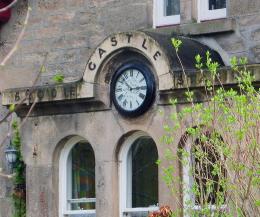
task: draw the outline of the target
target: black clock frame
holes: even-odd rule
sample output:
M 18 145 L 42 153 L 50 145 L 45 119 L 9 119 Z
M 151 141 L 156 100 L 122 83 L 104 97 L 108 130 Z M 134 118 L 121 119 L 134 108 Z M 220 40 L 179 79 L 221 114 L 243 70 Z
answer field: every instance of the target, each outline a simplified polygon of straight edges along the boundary
M 110 93 L 112 101 L 114 105 L 120 114 L 127 117 L 136 117 L 141 115 L 148 110 L 153 102 L 154 102 L 156 89 L 155 79 L 153 74 L 151 70 L 148 66 L 143 63 L 139 62 L 129 62 L 131 63 L 127 63 L 120 67 L 118 69 L 114 74 L 112 77 Z M 145 99 L 141 105 L 136 109 L 132 111 L 128 111 L 122 108 L 117 102 L 115 94 L 115 89 L 116 83 L 121 74 L 127 70 L 130 69 L 135 69 L 140 71 L 143 75 L 146 81 L 147 85 L 147 91 Z

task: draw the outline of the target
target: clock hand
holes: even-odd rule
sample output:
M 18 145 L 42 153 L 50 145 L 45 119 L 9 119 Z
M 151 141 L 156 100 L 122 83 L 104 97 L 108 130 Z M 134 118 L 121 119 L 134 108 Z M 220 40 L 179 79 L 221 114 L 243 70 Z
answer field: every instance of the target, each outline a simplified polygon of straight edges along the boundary
M 126 86 L 131 90 L 133 90 L 133 88 L 126 82 L 125 81 Z
M 132 90 L 136 90 L 145 89 L 147 88 L 144 86 L 140 86 L 142 87 L 138 87 L 132 88 Z

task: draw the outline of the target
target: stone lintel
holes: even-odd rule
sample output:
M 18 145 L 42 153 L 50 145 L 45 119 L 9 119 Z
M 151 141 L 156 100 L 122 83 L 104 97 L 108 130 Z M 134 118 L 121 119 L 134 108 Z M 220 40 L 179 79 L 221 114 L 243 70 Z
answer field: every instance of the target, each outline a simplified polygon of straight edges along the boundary
M 177 99 L 179 104 L 184 103 L 188 103 L 186 93 L 187 87 L 184 74 L 182 73 L 177 74 L 174 77 L 175 88 L 171 90 L 165 91 L 160 91 L 160 99 L 157 105 L 170 105 L 170 99 L 174 98 Z M 189 89 L 194 92 L 194 102 L 198 103 L 199 102 L 203 102 L 208 100 L 208 98 L 205 94 L 205 84 L 202 82 L 207 76 L 210 80 L 210 75 L 208 71 L 204 71 L 202 75 L 200 72 L 186 72 Z M 215 87 L 220 87 L 222 84 L 224 87 L 236 89 L 239 87 L 237 85 L 238 83 L 236 79 L 237 73 L 233 71 L 228 67 L 224 67 L 226 68 L 221 68 L 218 72 L 219 80 L 221 81 L 216 81 Z M 260 64 L 246 65 L 246 69 L 251 72 L 251 74 L 256 78 L 253 84 L 256 88 L 260 88 Z M 244 66 L 241 66 L 241 70 L 242 68 Z
M 83 81 L 78 81 L 78 82 L 44 86 L 34 87 L 18 88 L 5 90 L 2 94 L 2 104 L 6 106 L 6 105 L 17 104 L 30 104 L 35 102 L 39 104 L 39 103 L 54 102 L 70 100 L 82 99 L 92 99 L 93 95 L 92 88 L 88 89 Z
M 82 100 L 91 102 L 95 101 L 95 97 L 93 97 L 92 88 L 87 89 L 83 80 L 79 82 L 56 85 L 44 86 L 32 88 L 24 88 L 7 90 L 2 93 L 2 104 L 4 105 L 19 104 L 22 100 L 26 98 L 22 104 L 30 104 L 37 101 L 37 104 L 43 103 L 54 102 L 63 102 L 68 101 L 74 102 Z M 161 94 L 168 92 L 180 91 L 184 92 L 187 87 L 187 81 L 190 88 L 200 88 L 206 86 L 203 82 L 205 76 L 210 78 L 210 75 L 208 71 L 203 71 L 203 73 L 196 71 L 186 71 L 186 76 L 181 72 L 176 72 L 172 74 L 173 81 L 168 81 L 173 83 L 173 87 L 166 90 L 159 90 Z M 232 71 L 229 67 L 224 67 L 219 70 L 218 74 L 222 85 L 228 86 L 237 84 L 236 73 Z M 255 83 L 258 85 L 260 82 L 260 64 L 247 65 L 247 70 L 251 71 L 255 78 Z M 220 85 L 220 81 L 216 81 L 215 86 Z
M 178 25 L 163 27 L 156 29 L 150 29 L 147 31 L 154 32 L 159 32 L 169 34 L 175 33 L 183 35 L 188 35 L 193 36 L 211 34 L 227 32 L 234 32 L 236 28 L 236 20 L 233 18 L 224 18 L 222 19 L 211 20 L 200 22 L 202 23 L 190 23 Z

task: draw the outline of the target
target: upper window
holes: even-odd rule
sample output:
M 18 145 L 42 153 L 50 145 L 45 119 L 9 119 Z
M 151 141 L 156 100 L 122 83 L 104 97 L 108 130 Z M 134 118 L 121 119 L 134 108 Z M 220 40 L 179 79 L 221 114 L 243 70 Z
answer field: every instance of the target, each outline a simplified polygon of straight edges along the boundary
M 60 217 L 76 217 L 82 214 L 88 217 L 95 217 L 95 204 L 96 200 L 95 195 L 95 159 L 93 150 L 90 144 L 84 141 L 80 140 L 77 141 L 77 138 L 73 138 L 64 148 L 61 154 L 60 163 Z
M 210 141 L 212 137 L 208 136 L 202 139 L 198 138 L 193 142 L 189 141 L 185 145 L 185 154 L 181 157 L 186 158 L 181 162 L 185 162 L 183 166 L 183 184 L 185 215 L 185 217 L 196 216 L 201 216 L 206 208 L 211 213 L 219 212 L 222 213 L 225 207 L 225 192 L 224 188 L 226 179 L 226 172 L 223 164 L 223 160 L 217 151 L 217 147 Z M 220 142 L 222 142 L 220 137 Z
M 120 153 L 120 217 L 146 217 L 149 211 L 158 210 L 158 167 L 156 163 L 158 156 L 156 145 L 152 139 L 152 138 L 142 134 L 136 134 L 127 140 Z
M 154 27 L 164 26 L 168 25 L 179 24 L 180 22 L 180 0 L 154 0 Z
M 214 19 L 225 18 L 226 16 L 226 0 L 200 0 L 199 6 L 198 9 L 199 10 L 198 15 L 198 21 L 209 20 Z

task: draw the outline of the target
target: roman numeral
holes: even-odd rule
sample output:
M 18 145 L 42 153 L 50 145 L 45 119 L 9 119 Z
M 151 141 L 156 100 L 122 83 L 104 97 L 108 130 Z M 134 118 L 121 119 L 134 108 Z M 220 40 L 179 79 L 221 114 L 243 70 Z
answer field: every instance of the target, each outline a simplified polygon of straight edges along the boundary
M 123 75 L 125 78 L 126 79 L 128 79 L 128 75 L 126 73 Z
M 141 93 L 139 93 L 139 97 L 143 99 L 145 98 L 145 95 Z
M 122 92 L 122 88 L 118 88 L 117 90 L 116 88 L 116 92 Z
M 133 77 L 133 70 L 130 70 L 130 76 Z
M 144 77 L 139 81 L 140 84 L 143 80 L 144 81 L 145 78 Z
M 124 84 L 125 79 L 124 78 L 120 78 L 118 82 L 122 84 Z
M 118 98 L 119 101 L 121 101 L 123 97 L 123 94 L 121 94 Z
M 123 105 L 125 107 L 127 103 L 127 100 L 124 100 Z
M 132 102 L 130 100 L 130 107 L 132 110 Z
M 142 86 L 141 85 L 140 90 L 146 90 L 147 87 L 146 86 Z

